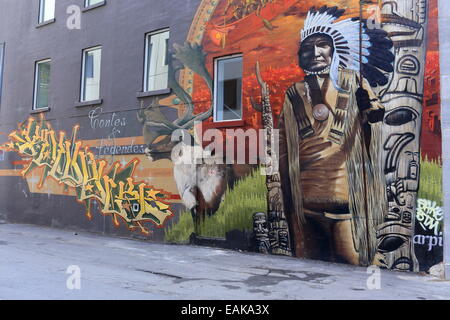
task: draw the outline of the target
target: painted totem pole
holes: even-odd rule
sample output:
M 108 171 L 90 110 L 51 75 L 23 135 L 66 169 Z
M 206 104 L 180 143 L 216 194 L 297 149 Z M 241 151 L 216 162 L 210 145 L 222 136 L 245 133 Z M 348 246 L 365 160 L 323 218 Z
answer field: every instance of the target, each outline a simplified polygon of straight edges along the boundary
M 267 216 L 263 213 L 256 213 L 253 218 L 254 220 L 254 231 L 258 245 L 258 251 L 262 253 L 267 253 L 290 256 L 292 255 L 288 225 L 285 217 L 283 198 L 281 187 L 280 175 L 278 170 L 274 170 L 274 163 L 271 164 L 266 173 L 266 184 L 268 192 L 267 199 L 268 212 Z M 274 130 L 273 111 L 270 102 L 270 90 L 267 84 L 262 78 L 260 70 L 259 62 L 256 63 L 256 76 L 262 92 L 262 105 L 258 111 L 262 111 L 262 118 L 263 126 L 266 131 L 265 140 L 266 154 L 274 161 L 278 161 L 276 148 L 274 144 L 275 139 Z
M 387 186 L 388 210 L 385 214 L 383 223 L 378 226 L 377 235 L 379 252 L 384 256 L 384 263 L 388 269 L 418 271 L 418 262 L 415 256 L 413 240 L 417 195 L 419 187 L 420 140 L 421 128 L 422 106 L 424 94 L 424 78 L 426 50 L 427 9 L 428 5 L 427 0 L 383 0 L 380 5 L 383 28 L 388 33 L 394 44 L 395 68 L 389 83 L 380 93 L 386 112 L 382 131 L 384 171 Z

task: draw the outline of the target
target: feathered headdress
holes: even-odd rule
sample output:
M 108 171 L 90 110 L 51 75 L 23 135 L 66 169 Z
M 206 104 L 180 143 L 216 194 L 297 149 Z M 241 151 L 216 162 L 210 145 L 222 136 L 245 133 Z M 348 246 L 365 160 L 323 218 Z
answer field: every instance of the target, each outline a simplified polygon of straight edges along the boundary
M 301 35 L 301 42 L 305 41 L 309 36 L 320 34 L 324 34 L 328 36 L 332 39 L 334 47 L 334 53 L 330 69 L 330 77 L 335 87 L 339 89 L 338 82 L 338 76 L 340 68 L 360 71 L 360 45 L 362 48 L 362 73 L 364 78 L 366 78 L 372 87 L 388 84 L 388 77 L 382 72 L 393 72 L 393 66 L 394 56 L 390 49 L 392 48 L 393 44 L 384 30 L 372 28 L 368 28 L 366 21 L 362 20 L 362 39 L 360 39 L 360 30 L 361 24 L 358 18 L 347 19 L 334 23 L 339 18 L 342 16 L 345 10 L 334 7 L 329 8 L 325 6 L 316 11 L 315 6 L 309 10 Z

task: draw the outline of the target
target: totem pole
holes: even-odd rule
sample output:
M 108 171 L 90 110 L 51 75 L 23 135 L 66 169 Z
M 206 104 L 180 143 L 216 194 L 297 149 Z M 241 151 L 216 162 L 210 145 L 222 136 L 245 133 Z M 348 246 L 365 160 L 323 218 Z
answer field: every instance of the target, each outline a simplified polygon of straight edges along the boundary
M 292 254 L 290 242 L 289 231 L 284 211 L 283 197 L 282 193 L 280 176 L 278 170 L 273 170 L 275 164 L 271 162 L 270 169 L 274 172 L 266 172 L 266 184 L 268 191 L 267 201 L 268 209 L 267 220 L 261 212 L 254 215 L 254 230 L 256 238 L 258 250 L 262 253 L 267 253 L 291 256 Z M 264 81 L 261 76 L 259 62 L 256 65 L 256 76 L 259 84 L 262 90 L 262 108 L 261 106 L 263 126 L 266 131 L 266 144 L 266 155 L 270 159 L 277 161 L 277 156 L 274 147 L 273 117 L 270 99 L 269 87 Z
M 390 269 L 406 271 L 419 271 L 419 266 L 414 251 L 413 239 L 417 198 L 419 183 L 420 146 L 422 105 L 424 94 L 424 77 L 426 53 L 426 41 L 428 0 L 381 0 L 380 5 L 381 9 L 382 27 L 389 35 L 394 44 L 395 64 L 395 69 L 388 85 L 379 93 L 386 110 L 383 126 L 382 140 L 383 164 L 387 187 L 387 194 L 389 210 L 384 214 L 384 221 L 377 229 L 378 252 L 382 254 L 385 266 Z

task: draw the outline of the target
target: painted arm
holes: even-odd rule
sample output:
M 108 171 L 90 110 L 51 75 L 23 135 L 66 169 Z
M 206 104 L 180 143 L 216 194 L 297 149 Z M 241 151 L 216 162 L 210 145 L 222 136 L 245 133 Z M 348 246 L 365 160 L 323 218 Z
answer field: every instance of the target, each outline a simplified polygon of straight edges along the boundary
M 358 107 L 364 118 L 364 122 L 372 124 L 380 122 L 384 119 L 385 109 L 378 98 L 372 90 L 368 82 L 364 78 L 363 84 L 363 88 L 359 87 L 356 92 L 356 96 Z
M 285 212 L 289 213 L 291 193 L 289 173 L 289 165 L 287 145 L 287 140 L 286 129 L 285 125 L 284 112 L 282 112 L 279 119 L 278 123 L 279 137 L 279 170 L 282 189 L 284 200 Z M 284 107 L 290 101 L 286 95 Z

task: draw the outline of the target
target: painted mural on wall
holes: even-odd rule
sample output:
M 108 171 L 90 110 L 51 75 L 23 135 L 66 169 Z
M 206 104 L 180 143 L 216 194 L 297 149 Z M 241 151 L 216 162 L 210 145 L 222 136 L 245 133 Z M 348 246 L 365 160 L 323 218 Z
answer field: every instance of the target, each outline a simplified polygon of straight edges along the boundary
M 361 265 L 375 264 L 386 268 L 407 271 L 426 271 L 442 261 L 442 181 L 441 158 L 439 55 L 436 0 L 361 1 L 355 0 L 201 0 L 185 43 L 172 44 L 168 78 L 169 94 L 142 99 L 135 109 L 114 111 L 95 106 L 76 124 L 55 121 L 53 126 L 43 119 L 30 118 L 8 134 L 8 141 L 0 150 L 16 169 L 0 171 L 0 176 L 19 176 L 26 179 L 30 193 L 72 197 L 85 206 L 88 219 L 100 214 L 112 216 L 112 223 L 117 226 L 121 220 L 132 230 L 137 230 L 154 240 L 211 244 L 256 251 L 261 253 L 302 257 Z M 216 58 L 237 54 L 243 57 L 242 92 L 242 121 L 226 124 L 213 122 L 214 62 Z M 253 144 L 264 147 L 265 154 L 276 155 L 279 170 L 263 176 L 260 169 L 267 169 L 266 158 L 231 164 L 201 161 L 189 164 L 180 160 L 207 153 L 214 157 L 212 145 L 234 143 L 236 130 L 265 129 Z M 161 238 L 153 237 L 152 227 L 164 229 Z M 204 138 L 208 129 L 217 129 L 213 140 Z M 180 144 L 173 134 L 190 143 Z
M 275 127 L 280 130 L 280 173 L 272 179 L 258 178 L 255 172 L 240 179 L 224 192 L 225 183 L 217 183 L 223 188 L 208 199 L 217 201 L 221 198 L 221 206 L 214 205 L 206 221 L 200 204 L 181 195 L 194 220 L 193 229 L 200 235 L 222 237 L 234 227 L 254 228 L 255 247 L 261 252 L 289 255 L 364 265 L 376 264 L 391 269 L 416 271 L 425 270 L 442 260 L 442 232 L 442 201 L 440 143 L 437 24 L 437 4 L 433 1 L 364 1 L 361 21 L 359 1 L 202 1 L 184 46 L 175 46 L 175 58 L 180 65 L 181 72 L 174 84 L 185 91 L 167 105 L 179 102 L 180 115 L 186 108 L 200 112 L 203 130 L 214 126 L 211 115 L 213 61 L 217 57 L 239 53 L 244 55 L 243 86 L 245 128 L 258 128 L 270 126 L 267 115 L 274 113 Z M 201 173 L 197 172 L 191 195 L 192 199 L 204 196 Z M 176 239 L 181 236 L 175 225 L 168 233 L 168 239 Z M 270 111 L 255 108 L 255 100 L 261 101 Z M 256 62 L 262 67 L 259 76 L 255 71 Z M 189 224 L 187 215 L 179 224 Z M 207 179 L 203 187 L 212 186 Z M 228 171 L 223 166 L 222 177 Z

